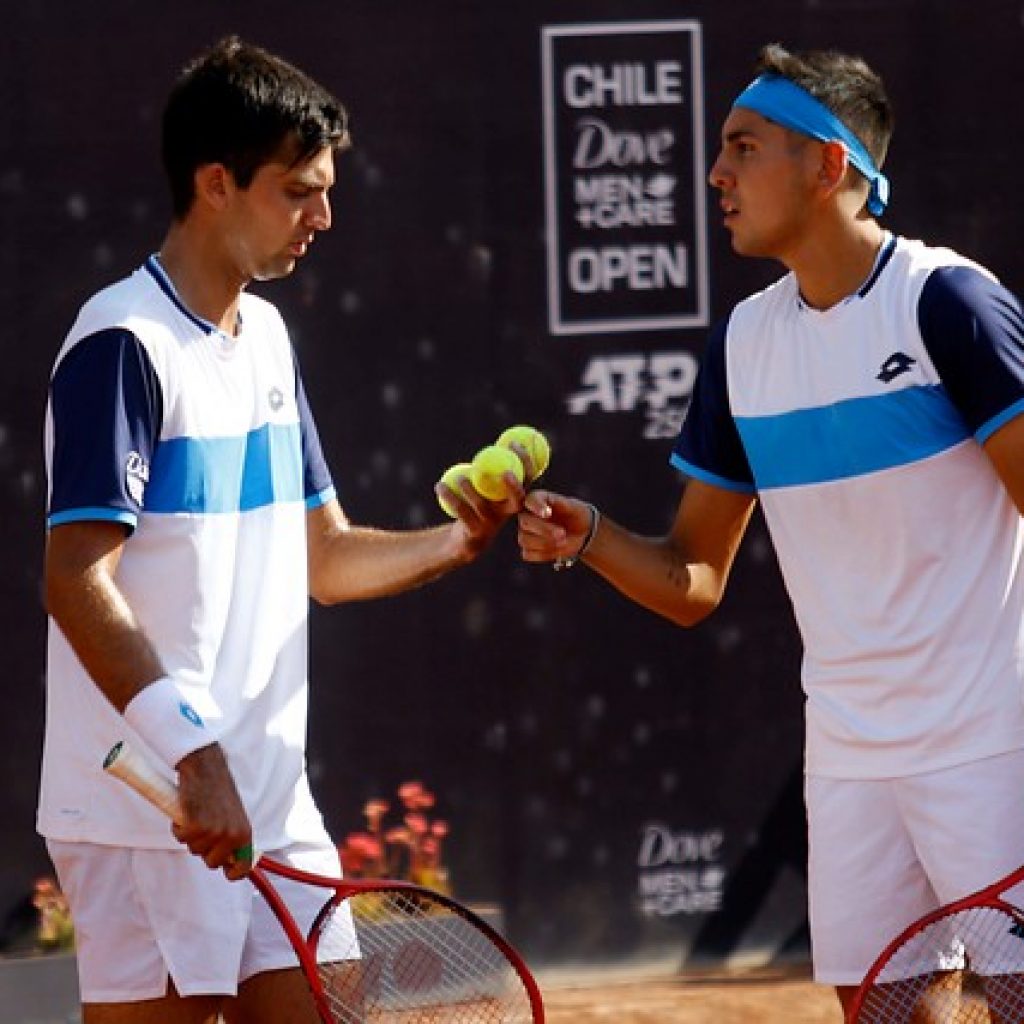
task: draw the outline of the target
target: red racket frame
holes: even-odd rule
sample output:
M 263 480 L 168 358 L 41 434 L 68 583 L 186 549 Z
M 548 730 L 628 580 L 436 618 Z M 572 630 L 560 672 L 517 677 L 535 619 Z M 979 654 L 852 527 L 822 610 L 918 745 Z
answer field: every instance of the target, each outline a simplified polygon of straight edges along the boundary
M 309 982 L 316 1005 L 324 1024 L 335 1024 L 320 980 L 316 954 L 319 928 L 325 914 L 350 896 L 375 892 L 402 892 L 412 896 L 421 895 L 433 902 L 442 904 L 481 931 L 504 955 L 524 985 L 530 1003 L 534 1024 L 545 1024 L 543 1001 L 538 985 L 515 948 L 495 929 L 476 914 L 449 897 L 405 881 L 378 879 L 348 881 L 310 873 L 264 856 L 250 872 L 248 877 L 274 912 L 299 958 L 302 969 Z M 304 936 L 266 872 L 334 892 L 312 925 L 309 936 Z
M 894 953 L 914 936 L 941 919 L 969 909 L 991 908 L 1001 911 L 1018 920 L 1024 925 L 1024 912 L 1000 898 L 1003 893 L 1024 881 L 1024 865 L 991 885 L 943 906 L 923 916 L 909 926 L 888 944 L 869 969 L 859 987 L 847 1016 L 847 1024 L 857 1024 L 861 1009 L 879 974 L 884 970 Z

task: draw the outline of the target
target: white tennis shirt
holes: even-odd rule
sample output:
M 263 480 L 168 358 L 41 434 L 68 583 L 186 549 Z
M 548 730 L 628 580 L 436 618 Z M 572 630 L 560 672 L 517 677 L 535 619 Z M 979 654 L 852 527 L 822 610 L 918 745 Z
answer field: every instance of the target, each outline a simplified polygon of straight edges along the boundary
M 711 337 L 692 405 L 672 457 L 673 464 L 697 479 L 759 495 L 804 643 L 803 681 L 807 724 L 806 766 L 808 773 L 836 777 L 895 777 L 949 766 L 1024 747 L 1024 574 L 1021 518 L 980 446 L 996 429 L 1024 411 L 1024 322 L 1019 301 L 981 268 L 952 252 L 901 239 L 888 239 L 871 277 L 855 296 L 824 312 L 804 305 L 793 274 L 741 303 Z
M 166 668 L 186 689 L 192 703 L 221 741 L 261 849 L 325 838 L 323 823 L 311 797 L 305 771 L 307 699 L 307 629 L 306 512 L 334 494 L 283 321 L 274 306 L 248 293 L 241 297 L 239 336 L 229 337 L 185 308 L 155 257 L 128 278 L 100 292 L 85 305 L 58 355 L 51 381 L 45 436 L 49 489 L 48 527 L 96 519 L 123 523 L 130 531 L 115 579 Z M 47 711 L 38 828 L 50 839 L 176 849 L 167 820 L 100 767 L 107 751 L 120 738 L 148 750 L 91 680 L 52 619 L 48 634 Z

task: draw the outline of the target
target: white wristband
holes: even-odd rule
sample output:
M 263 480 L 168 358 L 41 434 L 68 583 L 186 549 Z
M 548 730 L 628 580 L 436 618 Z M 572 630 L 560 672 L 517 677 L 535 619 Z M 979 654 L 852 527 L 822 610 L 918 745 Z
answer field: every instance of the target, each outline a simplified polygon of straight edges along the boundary
M 217 738 L 207 726 L 177 683 L 170 677 L 164 676 L 149 684 L 133 697 L 124 710 L 124 718 L 151 749 L 173 768 L 187 755 L 214 742 Z

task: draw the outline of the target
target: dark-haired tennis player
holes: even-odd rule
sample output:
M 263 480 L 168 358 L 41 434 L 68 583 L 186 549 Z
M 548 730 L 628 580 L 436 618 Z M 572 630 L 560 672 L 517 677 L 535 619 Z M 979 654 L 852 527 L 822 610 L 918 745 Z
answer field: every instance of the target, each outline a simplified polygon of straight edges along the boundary
M 60 351 L 52 377 L 45 434 L 50 490 L 45 574 L 49 630 L 47 722 L 38 820 L 75 918 L 85 1024 L 213 1024 L 221 1013 L 232 1024 L 288 1024 L 317 1020 L 287 939 L 250 885 L 231 885 L 248 867 L 234 852 L 251 844 L 305 869 L 337 874 L 337 856 L 310 793 L 305 768 L 308 597 L 327 603 L 394 594 L 477 558 L 524 497 L 518 487 L 504 504 L 458 496 L 458 519 L 440 528 L 406 532 L 377 531 L 350 524 L 337 501 L 285 325 L 275 307 L 246 291 L 250 282 L 288 276 L 330 221 L 335 154 L 347 143 L 346 114 L 338 101 L 299 70 L 259 48 L 228 38 L 187 67 L 170 95 L 163 119 L 163 154 L 175 215 L 162 245 L 136 272 L 87 301 Z M 178 772 L 186 819 L 173 836 L 164 817 L 100 768 L 106 751 L 124 737 Z M 318 908 L 291 906 L 300 919 Z
M 711 178 L 736 253 L 779 260 L 789 272 L 775 284 L 739 303 L 709 337 L 699 380 L 671 462 L 689 476 L 674 523 L 665 537 L 636 536 L 580 501 L 541 490 L 531 494 L 520 520 L 520 544 L 528 562 L 582 560 L 632 599 L 686 626 L 697 622 L 717 607 L 756 500 L 760 499 L 804 641 L 803 685 L 806 692 L 806 789 L 810 834 L 809 896 L 816 977 L 837 987 L 843 1004 L 890 937 L 932 907 L 995 881 L 1024 860 L 1024 415 L 1024 328 L 1019 301 L 986 270 L 954 252 L 892 235 L 879 222 L 890 192 L 881 169 L 894 121 L 881 79 L 862 60 L 830 51 L 795 55 L 773 45 L 763 50 L 755 81 L 739 95 L 725 120 Z

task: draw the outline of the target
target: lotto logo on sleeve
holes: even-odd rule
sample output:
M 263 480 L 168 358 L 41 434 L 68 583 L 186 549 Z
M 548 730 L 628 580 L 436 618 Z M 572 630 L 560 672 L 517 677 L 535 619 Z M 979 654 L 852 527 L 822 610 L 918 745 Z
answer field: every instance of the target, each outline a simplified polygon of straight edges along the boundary
M 149 479 L 149 464 L 138 452 L 132 451 L 128 453 L 125 465 L 126 486 L 130 496 L 138 506 L 143 507 L 145 489 Z
M 551 26 L 543 29 L 544 137 L 549 318 L 551 332 L 558 335 L 707 326 L 709 316 L 704 138 L 704 109 L 699 22 L 693 20 Z
M 198 728 L 206 728 L 203 720 L 197 711 L 186 701 L 179 702 L 179 710 L 182 717 Z

